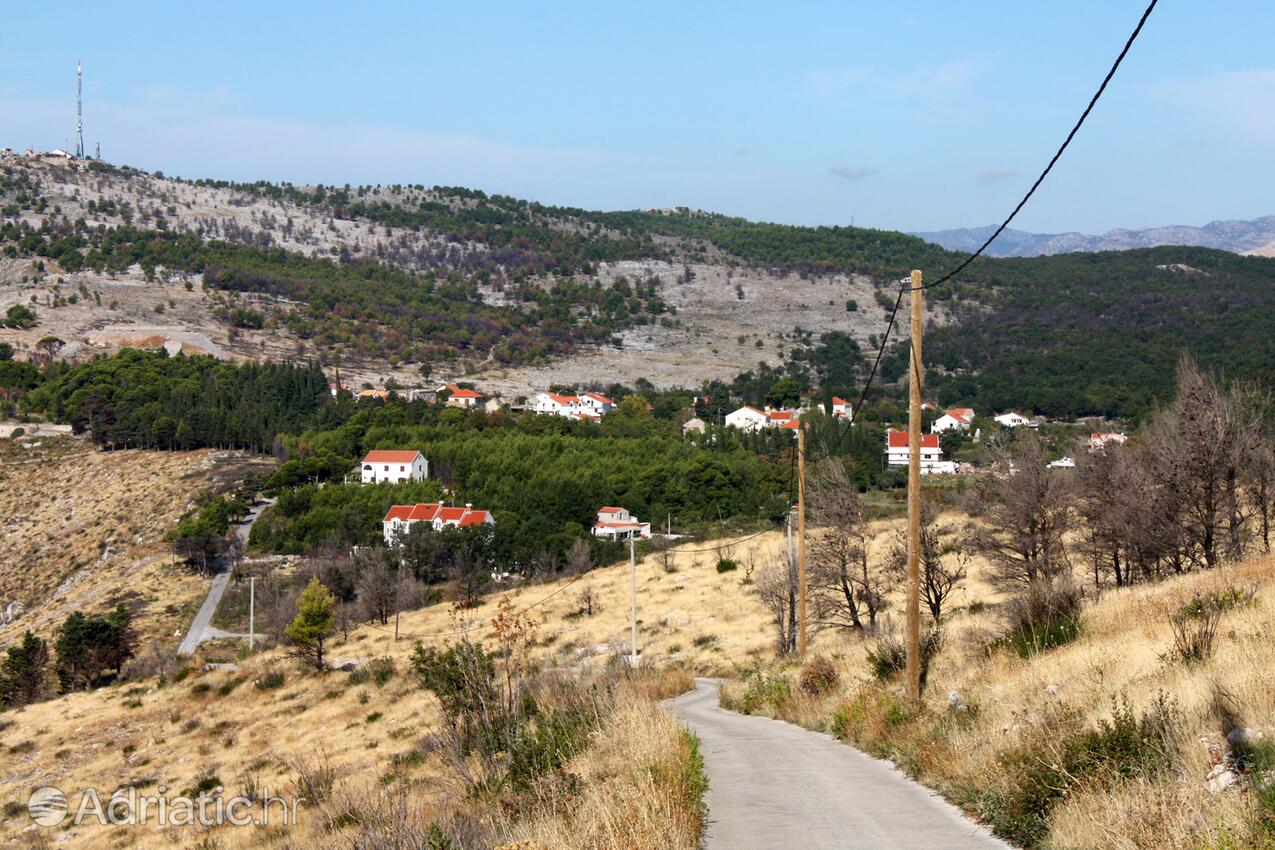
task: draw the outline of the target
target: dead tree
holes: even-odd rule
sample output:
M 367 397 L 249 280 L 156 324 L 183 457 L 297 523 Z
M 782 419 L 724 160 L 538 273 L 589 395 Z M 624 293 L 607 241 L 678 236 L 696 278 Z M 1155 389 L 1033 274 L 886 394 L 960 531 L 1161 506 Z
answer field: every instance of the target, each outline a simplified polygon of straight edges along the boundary
M 798 576 L 796 564 L 788 558 L 783 558 L 764 566 L 754 585 L 760 600 L 771 615 L 777 630 L 777 651 L 782 655 L 794 653 L 797 647 L 797 608 Z
M 975 496 L 983 521 L 974 528 L 968 539 L 969 548 L 989 559 L 991 580 L 1003 589 L 1021 588 L 1041 582 L 1050 583 L 1062 576 L 1070 576 L 1070 570 L 1064 538 L 1070 526 L 1070 494 L 1067 479 L 1047 469 L 1044 452 L 1034 432 L 1027 431 L 1007 450 L 996 450 L 991 474 L 979 483 Z
M 886 609 L 886 599 L 893 580 L 888 571 L 873 563 L 869 556 L 867 527 L 857 489 L 848 479 L 840 461 L 832 460 L 819 465 L 810 481 L 810 501 L 813 519 L 818 527 L 811 535 L 808 581 L 813 624 L 819 626 L 874 631 L 880 614 Z

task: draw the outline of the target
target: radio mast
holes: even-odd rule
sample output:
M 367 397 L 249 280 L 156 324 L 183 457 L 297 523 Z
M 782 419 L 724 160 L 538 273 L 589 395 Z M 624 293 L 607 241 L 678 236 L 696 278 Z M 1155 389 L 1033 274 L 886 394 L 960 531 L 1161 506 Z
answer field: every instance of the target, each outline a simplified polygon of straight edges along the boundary
M 82 66 L 79 60 L 77 60 L 77 131 L 76 159 L 84 159 L 84 148 L 82 128 Z

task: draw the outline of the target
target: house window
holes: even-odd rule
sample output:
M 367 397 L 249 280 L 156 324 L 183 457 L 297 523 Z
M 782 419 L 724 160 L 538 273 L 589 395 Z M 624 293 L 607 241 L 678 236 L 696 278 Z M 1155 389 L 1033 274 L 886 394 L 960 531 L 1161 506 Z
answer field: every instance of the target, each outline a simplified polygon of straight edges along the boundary
M 400 466 L 400 472 L 402 472 L 405 470 L 405 466 L 401 465 Z

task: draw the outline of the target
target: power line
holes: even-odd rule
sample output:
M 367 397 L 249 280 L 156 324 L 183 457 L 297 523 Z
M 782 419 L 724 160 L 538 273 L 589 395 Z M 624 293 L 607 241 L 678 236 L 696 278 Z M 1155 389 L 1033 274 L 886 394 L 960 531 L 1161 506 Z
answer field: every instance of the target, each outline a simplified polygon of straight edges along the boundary
M 939 286 L 956 276 L 981 255 L 990 244 L 1002 233 L 1031 198 L 1058 161 L 1087 119 L 1128 53 L 1159 0 L 1151 0 L 1125 44 L 1088 104 L 1060 146 L 1028 191 L 1009 215 L 979 248 L 954 269 L 934 282 L 923 285 L 917 289 L 927 289 Z
M 972 253 L 953 269 L 935 281 L 915 288 L 919 291 L 936 287 L 949 281 L 974 262 L 1007 227 L 1033 196 L 1070 144 L 1091 113 L 1133 45 L 1159 0 L 1151 0 L 1126 42 L 1084 110 L 1052 157 L 1026 193 L 1005 219 L 977 250 Z M 851 411 L 852 421 L 846 427 L 846 431 L 853 425 L 853 416 L 857 415 L 871 388 L 894 326 L 904 293 L 911 290 L 910 281 L 905 280 L 898 293 L 869 375 L 856 405 Z M 820 459 L 826 458 L 832 452 L 828 447 Z M 838 446 L 844 434 L 844 430 L 837 439 Z

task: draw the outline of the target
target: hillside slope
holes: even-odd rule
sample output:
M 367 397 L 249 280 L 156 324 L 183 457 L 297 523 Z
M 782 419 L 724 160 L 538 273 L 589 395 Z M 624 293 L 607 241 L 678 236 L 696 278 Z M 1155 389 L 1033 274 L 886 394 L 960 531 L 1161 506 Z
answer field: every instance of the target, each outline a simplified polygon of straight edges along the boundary
M 164 537 L 199 495 L 231 488 L 248 473 L 268 469 L 269 461 L 233 453 L 191 452 L 95 451 L 90 441 L 65 437 L 0 439 L 0 614 L 11 614 L 0 622 L 0 646 L 12 645 L 28 629 L 48 638 L 74 610 L 100 615 L 122 601 L 134 614 L 134 624 L 145 647 L 154 639 L 164 646 L 177 644 L 173 634 L 183 629 L 206 589 L 206 582 L 176 564 Z
M 813 695 L 802 691 L 796 666 L 762 667 L 728 688 L 728 704 L 826 730 L 899 766 L 1022 846 L 1048 848 L 1138 848 L 1168 850 L 1269 848 L 1275 807 L 1269 788 L 1275 764 L 1275 689 L 1275 637 L 1268 625 L 1275 613 L 1275 562 L 1267 556 L 1238 565 L 1182 576 L 1159 584 L 1107 591 L 1083 612 L 1079 637 L 1063 646 L 1022 658 L 1003 644 L 988 644 L 1000 623 L 994 612 L 964 613 L 947 623 L 941 651 L 931 666 L 922 706 L 904 701 L 900 682 L 875 680 L 866 656 L 873 643 L 849 647 L 832 657 L 840 682 Z M 1191 609 L 1202 599 L 1227 599 L 1212 649 L 1197 660 L 1182 661 L 1170 621 L 1175 614 L 1193 628 Z

